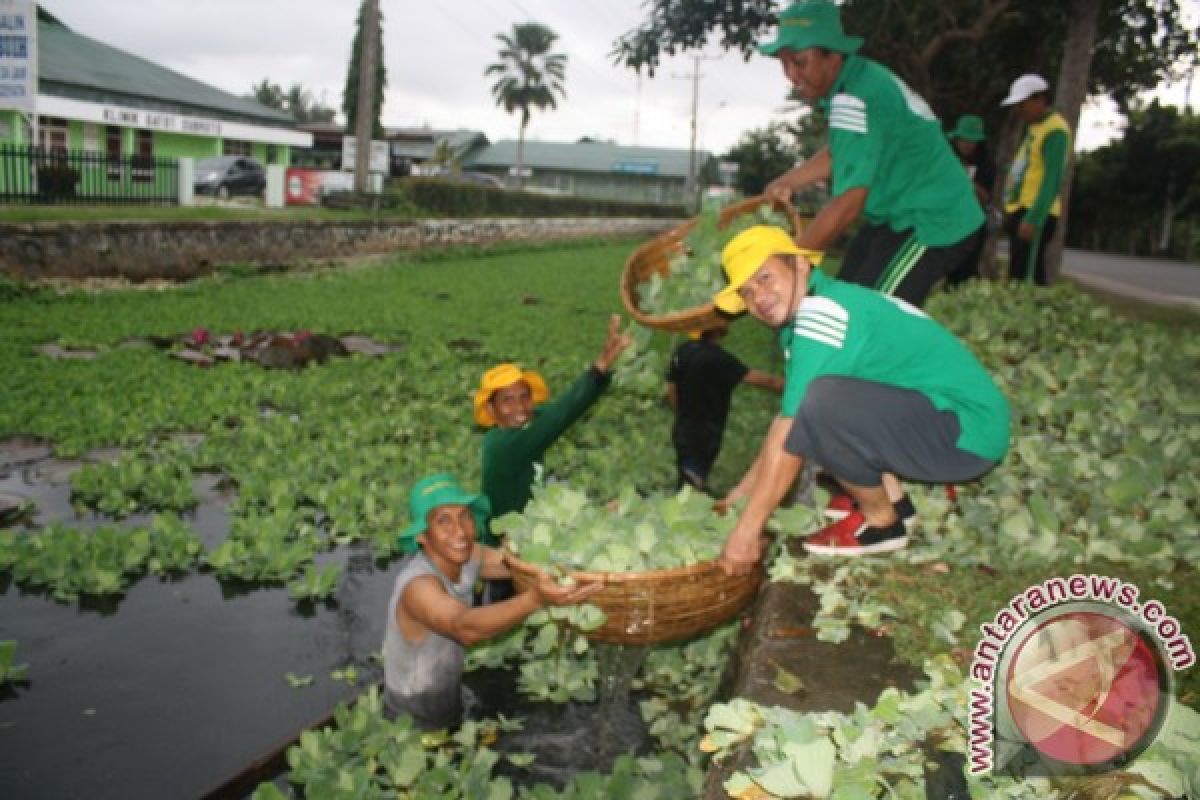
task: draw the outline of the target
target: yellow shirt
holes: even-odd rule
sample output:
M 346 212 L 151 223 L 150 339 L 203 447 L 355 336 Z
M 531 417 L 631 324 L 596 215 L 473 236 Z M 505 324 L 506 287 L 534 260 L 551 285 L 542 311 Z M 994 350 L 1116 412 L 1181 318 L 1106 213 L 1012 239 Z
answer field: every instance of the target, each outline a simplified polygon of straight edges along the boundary
M 1047 177 L 1047 165 L 1044 144 L 1048 135 L 1060 131 L 1066 136 L 1069 150 L 1070 130 L 1065 120 L 1058 112 L 1051 112 L 1043 119 L 1028 126 L 1025 138 L 1014 160 L 1008 176 L 1006 190 L 1006 211 L 1013 212 L 1020 208 L 1033 209 L 1037 204 L 1038 196 Z M 1050 216 L 1059 216 L 1061 212 L 1061 192 L 1055 191 L 1052 202 L 1047 209 Z M 1066 161 L 1064 157 L 1060 164 L 1052 165 L 1060 171 L 1052 177 L 1060 184 Z

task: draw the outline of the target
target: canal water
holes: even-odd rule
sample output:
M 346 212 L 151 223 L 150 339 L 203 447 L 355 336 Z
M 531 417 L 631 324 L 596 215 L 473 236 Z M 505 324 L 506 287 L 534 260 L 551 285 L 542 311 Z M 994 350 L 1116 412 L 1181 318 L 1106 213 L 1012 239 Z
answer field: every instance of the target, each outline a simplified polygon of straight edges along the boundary
M 29 664 L 29 683 L 0 689 L 0 797 L 108 799 L 198 797 L 224 782 L 383 676 L 377 656 L 382 640 L 385 611 L 399 563 L 377 564 L 366 545 L 355 545 L 318 556 L 318 564 L 341 563 L 344 573 L 333 603 L 298 608 L 283 587 L 236 586 L 197 569 L 175 579 L 142 578 L 116 598 L 67 604 L 40 592 L 29 592 L 0 576 L 0 638 L 17 640 L 17 662 Z M 604 703 L 563 707 L 528 703 L 516 693 L 514 674 L 494 671 L 469 674 L 467 682 L 481 701 L 480 713 L 525 718 L 525 728 L 495 744 L 500 751 L 537 753 L 536 765 L 510 773 L 515 781 L 563 784 L 580 768 L 606 771 L 616 754 L 645 752 L 648 738 L 627 685 L 645 654 L 639 649 L 609 657 L 619 675 L 602 684 Z M 0 443 L 0 496 L 21 499 L 33 509 L 25 524 L 34 529 L 55 521 L 87 529 L 110 521 L 95 515 L 77 516 L 70 504 L 69 476 L 85 462 L 116 458 L 118 451 L 95 452 L 77 461 L 58 460 L 34 443 Z M 231 494 L 221 489 L 215 476 L 199 476 L 195 482 L 197 509 L 184 516 L 209 549 L 228 535 Z M 360 674 L 356 686 L 332 678 L 330 674 L 352 664 Z M 294 689 L 284 676 L 314 677 L 309 686 Z M 120 523 L 131 528 L 149 521 L 148 516 L 133 516 Z

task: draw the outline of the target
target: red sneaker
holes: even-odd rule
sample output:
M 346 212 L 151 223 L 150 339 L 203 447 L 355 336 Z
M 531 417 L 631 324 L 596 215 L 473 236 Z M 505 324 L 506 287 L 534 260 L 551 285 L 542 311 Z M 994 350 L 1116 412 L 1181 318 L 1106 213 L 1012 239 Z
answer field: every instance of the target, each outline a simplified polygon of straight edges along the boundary
M 839 521 L 831 524 L 805 539 L 803 545 L 808 552 L 816 554 L 854 556 L 873 553 L 894 551 L 904 548 L 907 543 L 907 530 L 902 520 L 898 519 L 891 525 L 885 528 L 874 527 L 867 524 L 865 517 L 860 512 L 853 512 Z
M 822 513 L 827 518 L 835 520 L 841 520 L 853 513 L 857 513 L 857 506 L 853 499 L 847 494 L 839 494 L 832 497 Z M 903 521 L 906 527 L 911 528 L 917 524 L 917 511 L 906 494 L 893 504 L 897 514 Z
M 858 510 L 855 502 L 851 496 L 843 493 L 832 496 L 827 506 L 823 511 L 823 515 L 829 519 L 840 520 L 845 518 Z

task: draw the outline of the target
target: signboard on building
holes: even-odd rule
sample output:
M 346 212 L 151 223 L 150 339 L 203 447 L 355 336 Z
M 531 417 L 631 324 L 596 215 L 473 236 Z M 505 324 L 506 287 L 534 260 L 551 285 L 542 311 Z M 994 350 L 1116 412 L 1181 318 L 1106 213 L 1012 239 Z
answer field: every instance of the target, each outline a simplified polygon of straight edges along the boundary
M 632 161 L 620 161 L 612 163 L 612 172 L 645 175 L 657 175 L 659 172 L 659 163 L 655 160 L 636 160 Z
M 368 168 L 369 172 L 388 174 L 390 161 L 388 142 L 372 140 Z M 342 169 L 348 171 L 354 171 L 356 162 L 356 136 L 344 136 L 342 140 Z
M 118 126 L 174 132 L 196 135 L 220 136 L 222 132 L 221 123 L 215 120 L 185 116 L 163 112 L 114 106 L 104 106 L 101 112 L 104 123 Z
M 287 128 L 226 121 L 109 104 L 96 103 L 51 95 L 39 97 L 38 113 L 42 115 L 122 127 L 157 130 L 200 136 L 218 136 L 228 139 L 301 147 L 312 147 L 312 134 Z
M 34 0 L 0 0 L 0 108 L 14 109 L 29 113 L 35 112 L 38 87 L 37 72 L 37 31 L 36 4 Z

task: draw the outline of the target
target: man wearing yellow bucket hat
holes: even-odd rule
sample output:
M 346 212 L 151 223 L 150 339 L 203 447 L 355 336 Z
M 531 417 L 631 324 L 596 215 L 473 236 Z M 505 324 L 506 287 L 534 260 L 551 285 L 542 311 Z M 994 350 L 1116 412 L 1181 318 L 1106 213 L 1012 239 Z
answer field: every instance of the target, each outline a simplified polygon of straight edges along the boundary
M 510 574 L 499 551 L 478 545 L 476 531 L 489 512 L 487 498 L 464 491 L 451 474 L 439 473 L 420 479 L 410 491 L 410 526 L 397 537 L 402 548 L 411 555 L 396 578 L 388 609 L 384 640 L 385 706 L 391 714 L 408 713 L 425 730 L 456 726 L 462 715 L 462 676 L 466 646 L 505 633 L 545 605 L 574 605 L 601 588 L 599 584 L 559 586 L 543 572 L 530 590 L 502 602 L 474 609 L 472 589 L 478 577 L 505 578 Z
M 727 507 L 740 498 L 750 498 L 724 548 L 720 563 L 729 574 L 743 574 L 760 559 L 762 527 L 808 460 L 834 477 L 857 503 L 855 511 L 805 539 L 804 547 L 812 553 L 854 555 L 900 549 L 907 544 L 907 532 L 896 505 L 906 498 L 890 497 L 884 485 L 884 473 L 923 482 L 954 483 L 972 480 L 989 471 L 1006 453 L 1009 438 L 1010 406 L 975 356 L 948 331 L 908 302 L 831 278 L 812 266 L 820 255 L 801 248 L 780 228 L 756 225 L 731 240 L 721 255 L 729 284 L 713 300 L 726 314 L 747 311 L 758 320 L 777 329 L 787 361 L 781 411 L 771 424 L 759 454 L 739 484 L 721 502 Z
M 824 0 L 796 1 L 781 13 L 775 39 L 759 46 L 759 52 L 778 59 L 789 82 L 804 99 L 826 111 L 829 129 L 827 145 L 815 155 L 769 183 L 764 194 L 776 199 L 789 199 L 794 191 L 818 182 L 831 181 L 832 198 L 797 238 L 800 246 L 821 251 L 831 248 L 860 215 L 867 217 L 847 249 L 839 278 L 922 304 L 934 284 L 972 254 L 975 240 L 981 236 L 984 218 L 968 180 L 942 134 L 941 125 L 925 101 L 886 67 L 856 54 L 863 39 L 844 34 L 838 7 Z
M 616 359 L 632 342 L 631 337 L 620 332 L 620 316 L 611 316 L 602 350 L 590 367 L 557 399 L 550 401 L 550 391 L 540 375 L 510 363 L 499 365 L 485 372 L 474 398 L 474 418 L 479 425 L 488 429 L 482 444 L 482 490 L 489 500 L 496 517 L 511 511 L 521 512 L 530 499 L 536 465 L 550 446 L 599 398 L 610 382 L 610 370 Z M 494 543 L 489 534 L 485 534 L 484 543 Z

